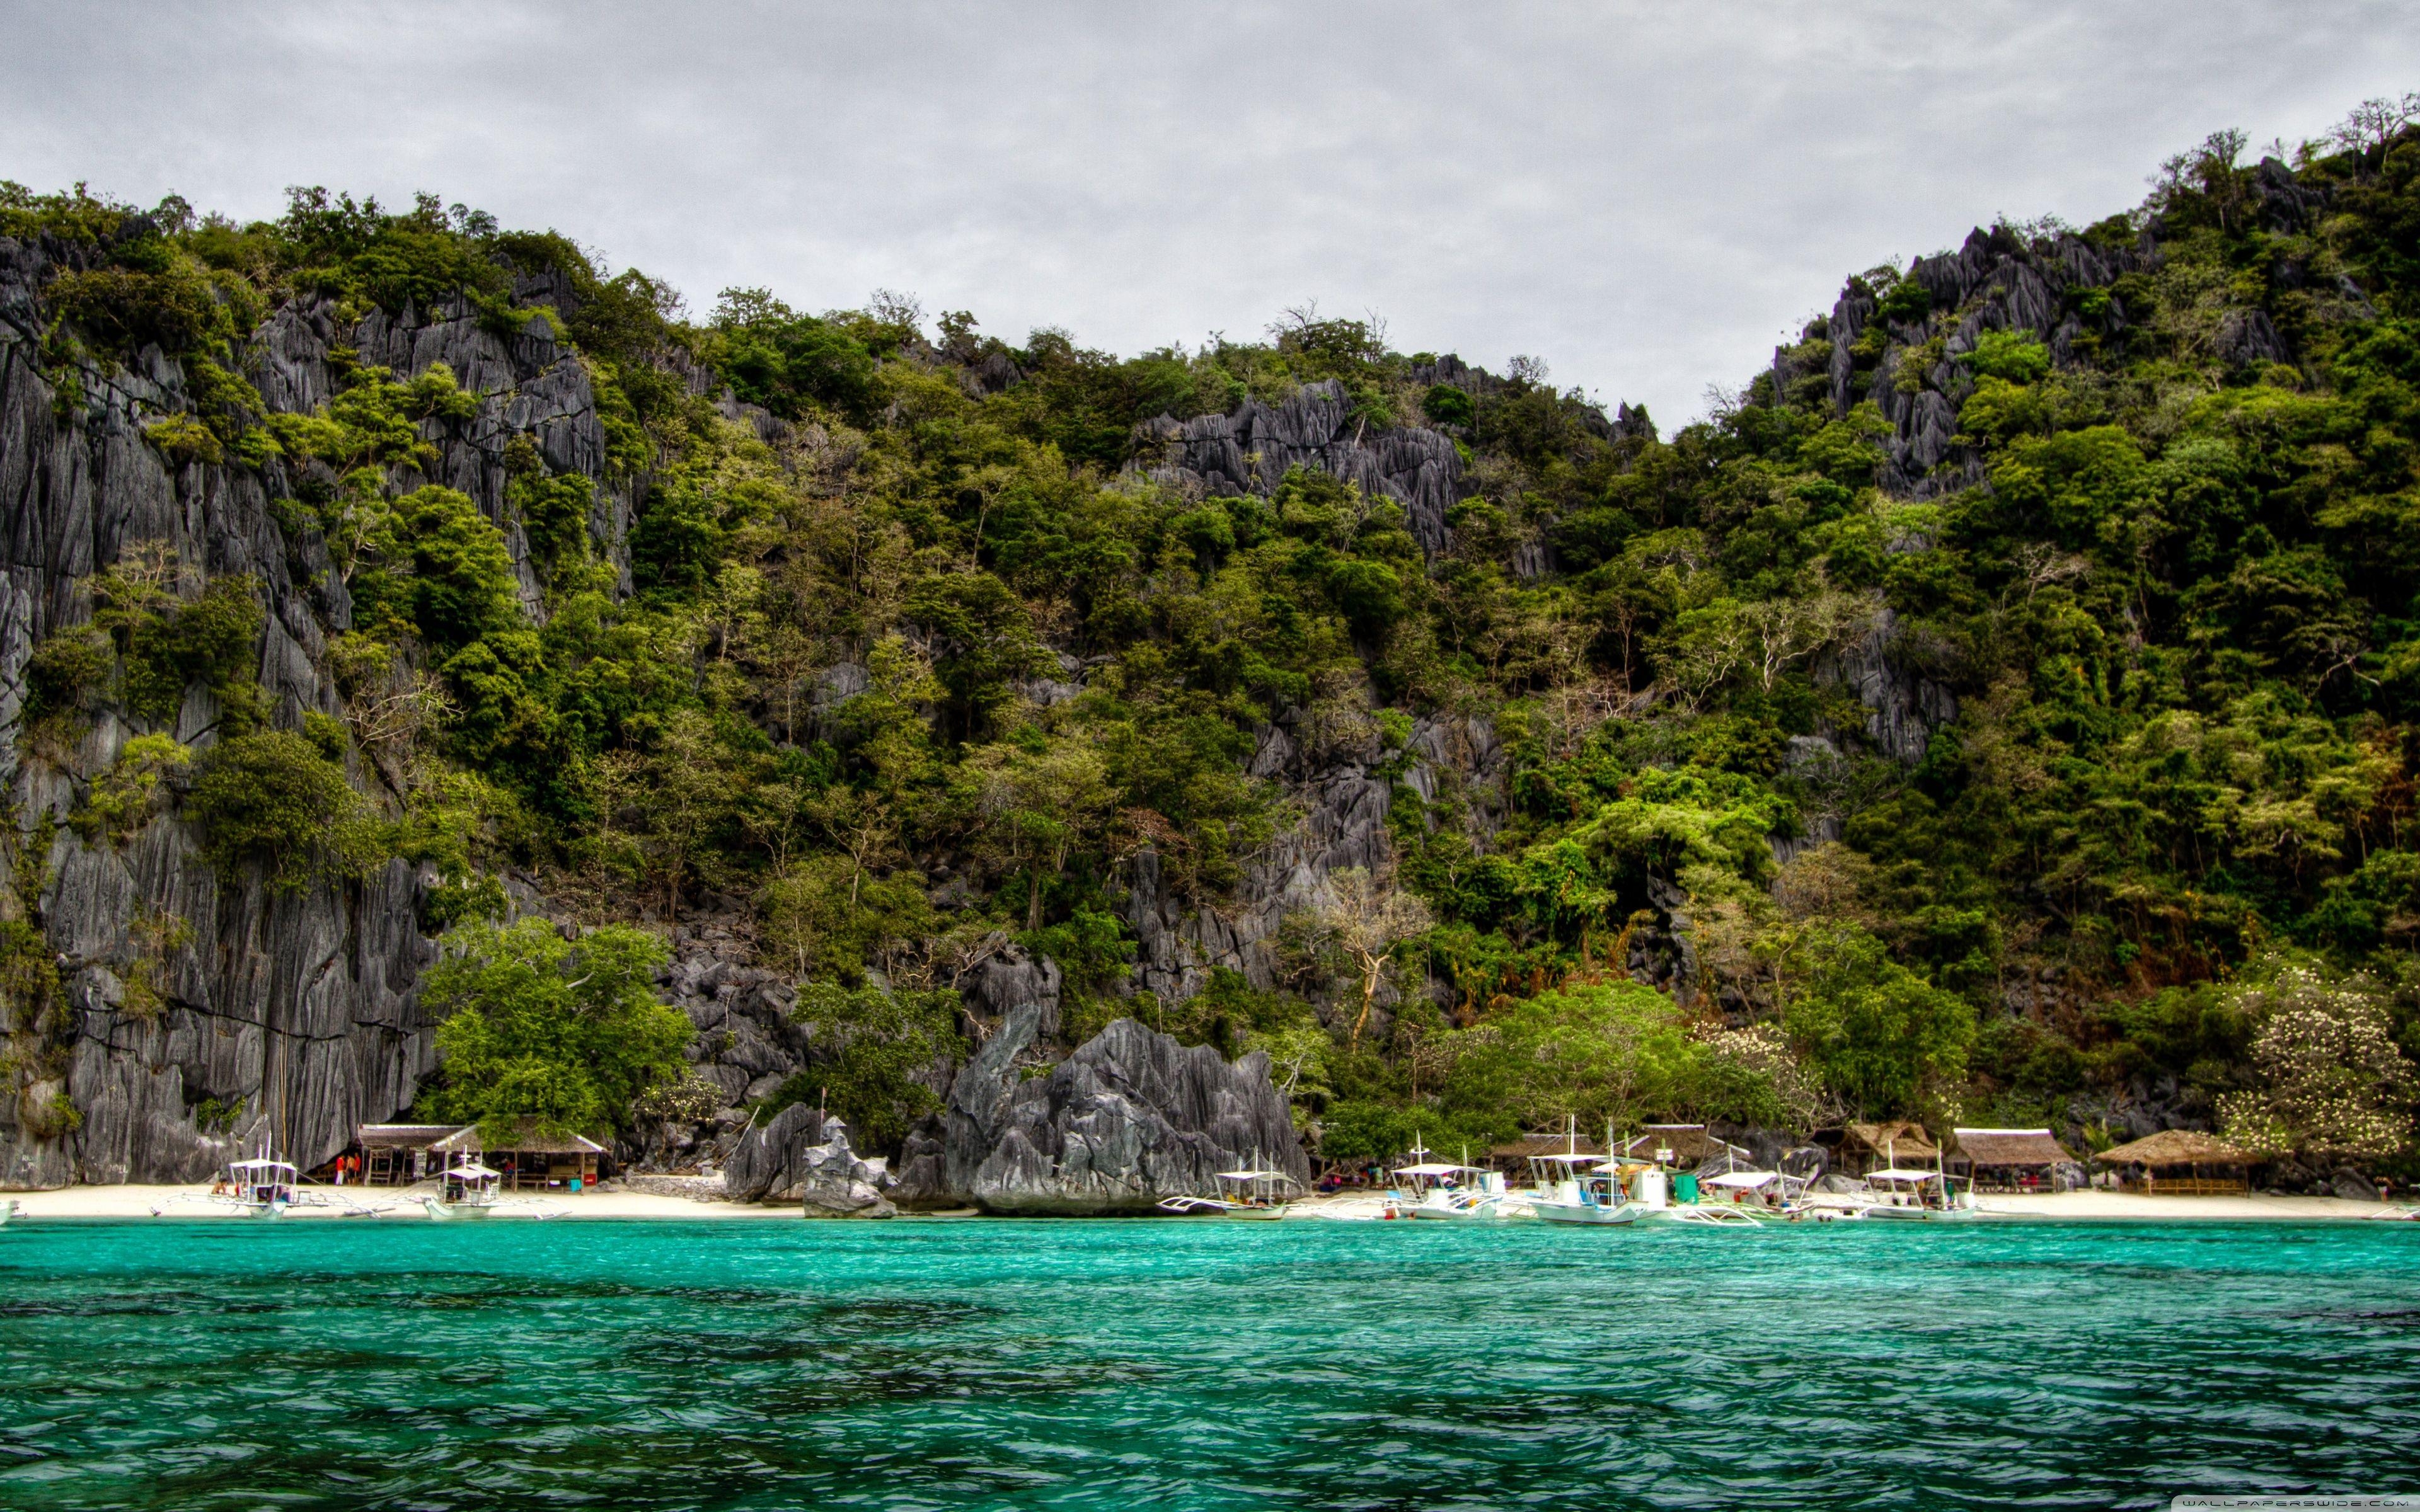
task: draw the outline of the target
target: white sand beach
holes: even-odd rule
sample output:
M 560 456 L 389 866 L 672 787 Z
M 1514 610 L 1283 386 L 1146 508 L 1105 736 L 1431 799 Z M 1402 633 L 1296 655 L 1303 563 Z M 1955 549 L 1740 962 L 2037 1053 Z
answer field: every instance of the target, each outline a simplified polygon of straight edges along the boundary
M 2332 1196 L 2247 1195 L 2241 1196 L 2166 1196 L 2089 1190 L 2059 1194 L 1978 1196 L 1978 1204 L 1989 1212 L 2025 1217 L 2144 1221 L 2268 1221 L 2361 1220 L 2410 1212 L 2404 1204 L 2356 1201 Z
M 2010 1218 L 2151 1222 L 2261 1221 L 2280 1222 L 2360 1221 L 2411 1213 L 2409 1207 L 2317 1196 L 2148 1196 L 2138 1194 L 2086 1191 L 2051 1195 L 1986 1195 L 1978 1200 L 1988 1214 Z M 497 1215 L 605 1220 L 799 1220 L 797 1204 L 755 1205 L 675 1194 L 696 1179 L 657 1179 L 650 1183 L 675 1190 L 634 1191 L 618 1182 L 577 1195 L 551 1192 Z M 243 1220 L 247 1215 L 229 1206 L 209 1201 L 208 1185 L 92 1185 L 0 1194 L 0 1201 L 15 1200 L 19 1221 L 167 1218 Z M 306 1202 L 288 1211 L 287 1219 L 307 1221 L 373 1217 L 382 1221 L 429 1221 L 420 1202 L 435 1189 L 425 1183 L 414 1188 L 308 1186 Z M 1295 1214 L 1309 1217 L 1327 1203 L 1353 1200 L 1349 1195 L 1297 1202 Z
M 81 1185 L 51 1190 L 0 1194 L 0 1201 L 14 1198 L 20 1221 L 161 1218 L 247 1220 L 248 1213 L 210 1200 L 209 1183 L 188 1185 Z M 613 1182 L 605 1188 L 574 1195 L 559 1192 L 530 1194 L 531 1205 L 504 1209 L 497 1216 L 632 1220 L 799 1220 L 798 1205 L 759 1206 L 623 1188 Z M 380 1221 L 430 1221 L 421 1202 L 435 1192 L 433 1184 L 411 1187 L 304 1187 L 305 1202 L 287 1210 L 287 1220 L 314 1221 L 374 1216 Z

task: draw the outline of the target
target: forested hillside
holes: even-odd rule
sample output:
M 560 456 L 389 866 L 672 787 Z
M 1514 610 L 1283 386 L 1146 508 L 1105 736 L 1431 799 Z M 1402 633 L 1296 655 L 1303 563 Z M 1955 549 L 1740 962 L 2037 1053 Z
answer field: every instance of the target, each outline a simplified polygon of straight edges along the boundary
M 1305 308 L 1253 341 L 1112 358 L 1049 330 L 1012 342 L 900 295 L 813 316 L 752 288 L 688 313 L 664 285 L 429 196 L 404 212 L 309 189 L 273 224 L 0 190 L 9 604 L 0 605 L 13 815 L 1 977 L 13 1168 L 53 1172 L 101 1103 L 136 1110 L 113 1170 L 296 1095 L 205 1043 L 251 951 L 269 991 L 322 992 L 263 942 L 283 929 L 342 943 L 349 1027 L 321 1029 L 329 1117 L 538 1118 L 666 1154 L 819 1098 L 885 1149 L 909 1145 L 990 1025 L 972 976 L 989 964 L 1052 979 L 1048 1062 L 1122 1016 L 1231 1056 L 1263 1049 L 1315 1151 L 1347 1162 L 1552 1125 L 1707 1119 L 1805 1132 L 1856 1115 L 2055 1128 L 2091 1146 L 2173 1125 L 2217 1128 L 2308 1173 L 2408 1163 L 2420 1035 L 2420 136 L 2404 110 L 2366 107 L 2333 140 L 2251 163 L 2232 132 L 2166 164 L 2144 207 L 2088 226 L 1999 224 L 1947 253 L 1870 269 L 1707 419 L 1666 437 L 1641 409 L 1606 413 L 1528 358 L 1497 376 Z M 707 999 L 740 969 L 796 1031 L 794 1056 L 757 1060 Z M 77 471 L 124 482 L 106 519 L 57 504 Z

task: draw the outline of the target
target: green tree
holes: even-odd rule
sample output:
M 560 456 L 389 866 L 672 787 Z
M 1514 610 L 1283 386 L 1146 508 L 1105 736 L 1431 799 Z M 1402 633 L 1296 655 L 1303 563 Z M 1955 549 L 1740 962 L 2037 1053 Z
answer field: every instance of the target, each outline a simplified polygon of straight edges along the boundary
M 685 1015 L 657 999 L 653 975 L 670 957 L 662 940 L 626 926 L 605 926 L 566 941 L 550 921 L 533 917 L 505 927 L 481 921 L 459 926 L 444 938 L 444 957 L 426 975 L 422 1001 L 439 1017 L 440 1082 L 421 1094 L 418 1116 L 439 1121 L 478 1122 L 489 1140 L 507 1138 L 523 1119 L 547 1133 L 609 1135 L 626 1129 L 633 1108 L 649 1089 L 678 1080 L 687 1068 L 681 1053 L 693 1032 Z
M 1958 996 L 1936 988 L 1893 960 L 1883 941 L 1854 924 L 1815 929 L 1800 949 L 1799 985 L 1784 1010 L 1783 1025 L 1795 1051 L 1827 1087 L 1870 1116 L 1921 1113 L 1926 1099 L 1950 1091 L 1963 1079 L 1975 1028 L 1974 1010 Z
M 317 876 L 343 879 L 361 875 L 386 854 L 386 834 L 364 799 L 349 784 L 344 770 L 299 733 L 271 730 L 221 741 L 199 759 L 184 813 L 201 828 L 206 858 L 224 872 L 256 864 L 275 887 L 291 892 Z

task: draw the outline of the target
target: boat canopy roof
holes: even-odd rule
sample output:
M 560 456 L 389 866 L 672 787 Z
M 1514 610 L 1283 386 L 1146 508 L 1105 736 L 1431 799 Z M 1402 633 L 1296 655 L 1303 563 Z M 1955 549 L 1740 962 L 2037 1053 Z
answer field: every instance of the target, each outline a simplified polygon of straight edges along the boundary
M 281 1170 L 291 1172 L 297 1168 L 290 1163 L 269 1158 L 257 1158 L 230 1163 L 229 1169 L 235 1171 Z
M 1287 1173 L 1273 1170 L 1238 1170 L 1216 1173 L 1219 1180 L 1240 1181 L 1270 1180 L 1290 1181 L 1294 1179 Z
M 1477 1172 L 1484 1168 L 1444 1163 L 1427 1163 L 1397 1168 L 1394 1174 L 1404 1176 L 1440 1176 L 1465 1172 Z
M 475 1181 L 501 1179 L 502 1173 L 476 1163 L 468 1165 L 450 1167 L 440 1173 L 446 1178 Z
M 1890 1167 L 1867 1173 L 1865 1180 L 1902 1181 L 1933 1180 L 1943 1173 L 1937 1171 L 1916 1168 Z
M 1572 1151 L 1529 1155 L 1530 1160 L 1574 1165 L 1601 1162 L 1604 1157 L 1600 1152 Z
M 1727 1173 L 1710 1179 L 1710 1184 L 1725 1187 L 1750 1188 L 1761 1187 L 1776 1180 L 1779 1173 L 1775 1172 L 1748 1170 Z

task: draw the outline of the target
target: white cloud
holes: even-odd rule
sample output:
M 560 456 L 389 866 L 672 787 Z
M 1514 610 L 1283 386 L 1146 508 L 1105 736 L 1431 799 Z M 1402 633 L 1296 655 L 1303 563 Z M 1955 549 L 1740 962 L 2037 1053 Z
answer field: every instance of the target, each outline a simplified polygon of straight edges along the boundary
M 1280 309 L 1315 296 L 1329 313 L 1384 312 L 1398 344 L 1498 365 L 1514 351 L 1544 356 L 1558 381 L 1647 404 L 1668 424 L 1696 412 L 1704 384 L 1741 380 L 1854 270 L 1952 244 L 1997 212 L 2089 219 L 2133 205 L 2157 161 L 2224 125 L 2289 140 L 2319 131 L 2353 102 L 2420 80 L 2420 33 L 2399 3 L 2200 4 L 1715 5 L 722 6 L 449 5 L 4 6 L 9 47 L 0 58 L 0 174 L 46 188 L 80 179 L 133 201 L 178 191 L 201 207 L 267 216 L 287 183 L 322 183 L 400 202 L 423 187 L 488 208 L 508 225 L 552 226 L 674 282 L 703 310 L 726 284 L 764 284 L 805 308 L 857 303 L 876 285 L 910 289 L 1014 339 L 1045 323 L 1116 351 L 1261 330 Z

